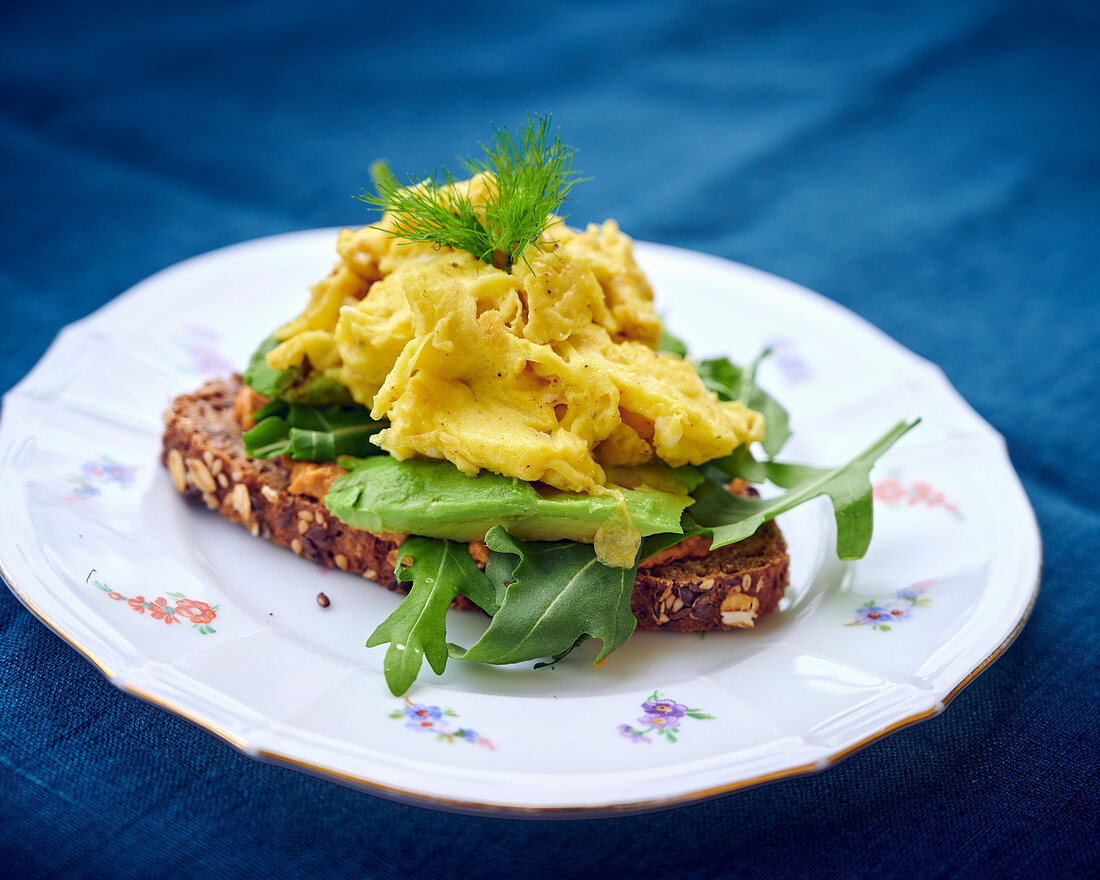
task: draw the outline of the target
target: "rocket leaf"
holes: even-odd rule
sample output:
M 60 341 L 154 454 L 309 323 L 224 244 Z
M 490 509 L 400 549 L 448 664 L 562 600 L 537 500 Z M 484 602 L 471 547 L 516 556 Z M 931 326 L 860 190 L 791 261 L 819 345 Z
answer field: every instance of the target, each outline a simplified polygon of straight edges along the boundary
M 263 396 L 289 402 L 318 405 L 331 404 L 350 404 L 353 400 L 347 388 L 334 380 L 310 370 L 308 365 L 286 369 L 273 369 L 267 363 L 267 354 L 280 344 L 279 339 L 272 335 L 262 341 L 250 358 L 248 366 L 243 376 L 244 383 Z
M 902 436 L 919 423 L 919 419 L 910 423 L 900 422 L 848 463 L 834 468 L 822 468 L 771 461 L 758 462 L 750 456 L 729 457 L 721 462 L 729 477 L 757 478 L 762 475 L 787 491 L 773 498 L 755 498 L 736 495 L 712 479 L 695 491 L 696 503 L 691 509 L 692 518 L 713 532 L 713 549 L 750 537 L 765 521 L 821 495 L 828 495 L 832 502 L 837 525 L 837 556 L 842 559 L 861 559 L 869 546 L 873 525 L 872 488 L 869 475 L 875 461 Z
M 491 613 L 496 610 L 495 596 L 489 580 L 476 566 L 465 543 L 411 536 L 399 547 L 396 573 L 399 581 L 413 582 L 410 591 L 395 611 L 377 627 L 366 642 L 367 647 L 390 643 L 384 662 L 385 679 L 392 693 L 399 696 L 407 691 L 416 679 L 425 658 L 437 674 L 442 674 L 447 663 L 446 615 L 451 602 L 461 591 Z M 401 564 L 407 559 L 411 560 L 408 565 Z
M 386 425 L 371 419 L 365 407 L 325 406 L 313 406 L 302 404 L 290 404 L 276 400 L 256 412 L 257 424 L 244 434 L 245 451 L 249 457 L 262 459 L 288 455 L 293 459 L 320 462 L 334 461 L 340 454 L 362 457 L 382 452 L 369 439 Z
M 493 554 L 514 557 L 509 568 L 497 561 L 488 569 L 493 576 L 504 579 L 503 602 L 483 636 L 468 651 L 452 644 L 452 658 L 495 664 L 505 664 L 565 655 L 585 633 L 604 641 L 597 662 L 622 645 L 637 626 L 630 605 L 637 568 L 613 568 L 600 564 L 591 545 L 572 542 L 524 542 L 512 537 L 502 527 L 493 527 L 484 539 Z
M 765 420 L 765 435 L 762 446 L 770 457 L 777 455 L 791 435 L 787 410 L 770 395 L 756 384 L 755 377 L 760 362 L 771 353 L 766 348 L 748 368 L 737 366 L 725 357 L 701 361 L 695 367 L 705 386 L 725 401 L 738 401 L 763 415 Z

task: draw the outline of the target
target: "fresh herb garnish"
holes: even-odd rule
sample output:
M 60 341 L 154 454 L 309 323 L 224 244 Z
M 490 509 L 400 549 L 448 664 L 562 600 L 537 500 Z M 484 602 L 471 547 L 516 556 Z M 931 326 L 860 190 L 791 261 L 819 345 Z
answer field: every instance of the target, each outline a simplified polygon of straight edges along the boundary
M 370 442 L 371 437 L 385 426 L 385 422 L 373 421 L 364 407 L 320 406 L 287 403 L 277 399 L 255 413 L 257 424 L 243 435 L 246 454 L 251 458 L 264 459 L 287 455 L 296 460 L 330 462 L 342 455 L 363 457 L 381 453 L 381 449 Z
M 482 261 L 506 269 L 520 259 L 528 247 L 540 239 L 549 222 L 580 178 L 572 170 L 574 151 L 550 133 L 550 116 L 532 117 L 515 133 L 506 126 L 495 128 L 493 142 L 483 147 L 485 158 L 466 158 L 464 167 L 473 174 L 487 173 L 485 203 L 475 202 L 464 185 L 456 183 L 452 174 L 445 170 L 424 181 L 401 185 L 386 165 L 378 162 L 372 170 L 375 193 L 365 192 L 357 198 L 392 215 L 392 235 L 407 241 L 428 243 L 468 251 Z

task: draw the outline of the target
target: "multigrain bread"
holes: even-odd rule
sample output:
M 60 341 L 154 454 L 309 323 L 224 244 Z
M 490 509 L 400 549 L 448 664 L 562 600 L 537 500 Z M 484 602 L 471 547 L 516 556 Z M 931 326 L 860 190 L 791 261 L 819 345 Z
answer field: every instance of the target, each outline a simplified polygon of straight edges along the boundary
M 359 575 L 397 592 L 407 589 L 394 575 L 397 551 L 404 535 L 375 535 L 340 522 L 323 505 L 323 493 L 337 472 L 333 466 L 296 465 L 288 459 L 253 460 L 245 455 L 242 434 L 250 412 L 246 393 L 238 377 L 208 381 L 194 393 L 179 396 L 166 412 L 162 459 L 176 489 L 190 499 L 200 500 L 227 520 L 244 525 L 254 535 L 288 548 L 302 558 Z M 789 564 L 785 542 L 777 526 L 769 521 L 748 539 L 711 552 L 707 538 L 690 538 L 644 562 L 639 570 L 631 603 L 639 628 L 693 632 L 747 628 L 776 609 L 787 585 Z M 483 565 L 488 550 L 477 542 L 469 548 L 474 559 Z M 474 608 L 464 596 L 457 597 L 455 607 Z

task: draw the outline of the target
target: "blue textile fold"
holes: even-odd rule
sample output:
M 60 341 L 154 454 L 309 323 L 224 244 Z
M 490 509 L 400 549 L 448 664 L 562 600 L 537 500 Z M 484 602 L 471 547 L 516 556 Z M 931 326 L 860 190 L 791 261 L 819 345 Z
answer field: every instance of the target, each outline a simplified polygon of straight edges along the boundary
M 200 729 L 115 689 L 78 654 L 0 590 L 0 875 L 18 877 L 471 877 L 914 878 L 1088 876 L 1100 863 L 1097 671 L 1100 426 L 1100 62 L 1100 6 L 1074 2 L 562 2 L 547 6 L 198 1 L 161 7 L 141 2 L 9 4 L 0 15 L 0 328 L 0 391 L 28 372 L 57 332 L 160 268 L 219 246 L 278 232 L 367 221 L 356 195 L 374 158 L 388 157 L 403 176 L 451 165 L 497 124 L 550 110 L 588 178 L 569 208 L 573 225 L 614 216 L 631 236 L 716 253 L 790 278 L 841 302 L 943 369 L 965 398 L 1004 435 L 1045 537 L 1043 587 L 1030 621 L 1005 655 L 960 693 L 944 714 L 881 740 L 828 771 L 653 815 L 551 822 L 451 815 L 403 805 L 242 756 Z

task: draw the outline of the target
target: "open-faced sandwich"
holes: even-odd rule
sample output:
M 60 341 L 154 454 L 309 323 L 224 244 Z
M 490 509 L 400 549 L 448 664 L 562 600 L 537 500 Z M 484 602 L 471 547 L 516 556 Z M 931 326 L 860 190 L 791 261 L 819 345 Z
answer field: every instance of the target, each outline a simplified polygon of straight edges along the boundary
M 540 117 L 518 130 L 499 129 L 480 159 L 468 161 L 470 179 L 457 181 L 449 173 L 401 186 L 384 165 L 375 169 L 375 192 L 362 198 L 384 211 L 378 224 L 339 233 L 335 268 L 314 286 L 305 309 L 260 344 L 242 378 L 216 380 L 176 399 L 166 414 L 163 459 L 178 490 L 298 555 L 409 592 L 398 608 L 375 628 L 366 645 L 388 644 L 384 673 L 395 695 L 410 688 L 425 659 L 440 674 L 449 658 L 497 664 L 560 659 L 587 636 L 602 640 L 598 663 L 640 628 L 688 631 L 746 628 L 776 609 L 788 581 L 788 556 L 774 516 L 822 494 L 834 503 L 839 557 L 862 557 L 872 534 L 870 467 L 911 425 L 900 422 L 848 463 L 831 469 L 775 461 L 789 434 L 786 411 L 755 383 L 755 364 L 740 368 L 725 358 L 694 362 L 680 342 L 662 332 L 649 283 L 634 260 L 632 243 L 612 221 L 577 232 L 556 215 L 575 181 L 571 154 Z M 483 636 L 468 648 L 446 642 L 447 609 L 476 606 L 492 617 Z M 764 498 L 752 487 L 767 481 L 786 491 Z

